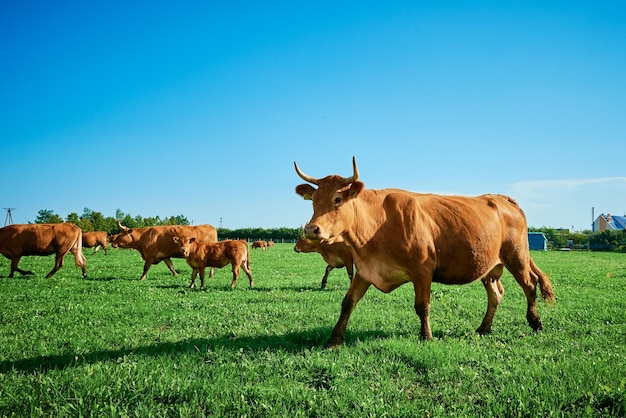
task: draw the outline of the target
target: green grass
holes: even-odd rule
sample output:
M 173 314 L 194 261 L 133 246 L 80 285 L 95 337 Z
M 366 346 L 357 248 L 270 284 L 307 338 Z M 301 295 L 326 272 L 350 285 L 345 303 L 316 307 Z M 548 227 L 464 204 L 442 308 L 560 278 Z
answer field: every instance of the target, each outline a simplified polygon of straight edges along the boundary
M 353 313 L 342 349 L 322 349 L 338 317 L 348 281 L 344 268 L 331 272 L 327 289 L 318 289 L 325 265 L 318 254 L 296 254 L 290 244 L 279 244 L 271 251 L 252 250 L 253 290 L 242 273 L 235 289 L 230 290 L 231 269 L 219 269 L 203 291 L 187 289 L 191 270 L 183 260 L 174 260 L 181 276 L 174 278 L 163 263 L 151 267 L 146 281 L 139 281 L 143 263 L 136 251 L 118 250 L 88 256 L 88 279 L 81 279 L 70 254 L 63 269 L 50 279 L 43 279 L 54 263 L 51 257 L 25 257 L 20 267 L 33 270 L 37 275 L 8 279 L 9 261 L 0 259 L 0 416 L 394 416 L 624 416 L 626 412 L 626 254 L 534 252 L 535 261 L 552 279 L 557 297 L 556 305 L 538 304 L 545 330 L 534 334 L 525 319 L 525 297 L 508 272 L 502 277 L 506 293 L 489 337 L 474 334 L 486 309 L 486 294 L 480 282 L 464 286 L 433 285 L 431 319 L 434 341 L 419 342 L 419 322 L 413 310 L 412 286 L 406 285 L 388 295 L 371 288 Z

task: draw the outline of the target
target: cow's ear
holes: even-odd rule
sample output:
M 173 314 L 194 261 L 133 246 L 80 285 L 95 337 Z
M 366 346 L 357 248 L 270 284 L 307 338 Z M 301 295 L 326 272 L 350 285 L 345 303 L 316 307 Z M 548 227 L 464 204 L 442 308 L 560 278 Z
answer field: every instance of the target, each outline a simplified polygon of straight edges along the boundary
M 364 183 L 360 182 L 361 181 L 357 181 L 352 183 L 349 189 L 349 193 L 348 196 L 350 199 L 354 198 L 365 188 Z
M 295 187 L 296 194 L 300 195 L 303 199 L 308 200 L 312 200 L 312 195 L 315 190 L 315 188 L 308 184 L 301 184 Z

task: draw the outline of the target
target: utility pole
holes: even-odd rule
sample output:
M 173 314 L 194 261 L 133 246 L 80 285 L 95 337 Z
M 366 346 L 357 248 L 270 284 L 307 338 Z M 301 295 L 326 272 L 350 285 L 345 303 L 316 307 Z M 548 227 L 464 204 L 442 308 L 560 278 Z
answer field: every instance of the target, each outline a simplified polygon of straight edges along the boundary
M 4 226 L 11 225 L 13 224 L 12 211 L 16 209 L 17 208 L 4 208 L 7 212 L 7 214 L 5 218 L 5 222 Z

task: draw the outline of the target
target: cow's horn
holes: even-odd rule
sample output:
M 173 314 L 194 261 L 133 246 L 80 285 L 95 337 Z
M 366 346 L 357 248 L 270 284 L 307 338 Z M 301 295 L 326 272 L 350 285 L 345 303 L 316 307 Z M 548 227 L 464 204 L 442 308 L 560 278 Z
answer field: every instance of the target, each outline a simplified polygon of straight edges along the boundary
M 122 225 L 120 221 L 118 219 L 118 224 L 121 230 L 125 230 L 128 229 L 127 227 Z
M 310 183 L 317 185 L 319 185 L 319 179 L 309 176 L 305 174 L 301 171 L 297 165 L 297 164 L 294 160 L 294 163 L 295 169 L 298 175 L 304 180 Z
M 353 176 L 349 177 L 351 178 L 346 178 L 344 182 L 347 185 L 352 183 L 358 180 L 359 176 L 359 173 L 355 157 L 353 155 Z

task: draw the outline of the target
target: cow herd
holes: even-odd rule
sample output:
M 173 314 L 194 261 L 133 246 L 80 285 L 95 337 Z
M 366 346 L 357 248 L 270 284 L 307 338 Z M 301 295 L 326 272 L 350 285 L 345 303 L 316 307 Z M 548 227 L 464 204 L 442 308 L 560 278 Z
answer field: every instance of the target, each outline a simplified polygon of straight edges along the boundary
M 341 305 L 340 315 L 327 343 L 330 348 L 342 345 L 346 327 L 354 307 L 372 285 L 387 294 L 408 281 L 412 283 L 415 295 L 414 309 L 421 323 L 420 338 L 433 339 L 429 321 L 431 287 L 433 282 L 448 284 L 465 284 L 481 279 L 487 294 L 487 310 L 477 332 L 483 334 L 491 332 L 492 322 L 504 293 L 500 279 L 505 267 L 511 273 L 524 292 L 527 302 L 526 319 L 534 332 L 543 328 L 536 304 L 538 286 L 543 299 L 554 302 L 555 297 L 550 280 L 532 260 L 529 250 L 526 217 L 514 199 L 503 195 L 489 194 L 473 197 L 421 194 L 398 189 L 368 190 L 359 179 L 358 167 L 353 157 L 353 175 L 347 178 L 336 175 L 317 178 L 304 174 L 294 161 L 295 172 L 307 183 L 296 186 L 296 193 L 313 204 L 313 214 L 294 250 L 298 252 L 319 252 L 328 265 L 320 286 L 325 287 L 328 275 L 333 268 L 345 267 L 351 283 Z M 19 269 L 18 264 L 22 256 L 55 254 L 55 266 L 45 277 L 50 277 L 63 266 L 65 255 L 71 251 L 85 278 L 87 273 L 82 247 L 107 250 L 107 245 L 138 250 L 145 263 L 141 279 L 145 279 L 151 265 L 164 261 L 173 275 L 177 275 L 170 258 L 184 258 L 193 269 L 190 287 L 194 287 L 198 273 L 203 287 L 206 268 L 220 268 L 230 264 L 233 272 L 231 287 L 235 287 L 241 268 L 254 286 L 250 268 L 248 242 L 235 240 L 218 242 L 216 229 L 212 225 L 128 228 L 120 224 L 121 232 L 109 238 L 103 233 L 84 233 L 73 223 L 47 224 L 10 225 L 0 229 L 0 253 L 11 261 L 10 278 L 17 271 L 23 275 L 34 273 Z M 251 247 L 265 249 L 271 244 L 256 240 Z
M 63 265 L 65 256 L 69 251 L 74 255 L 77 265 L 83 269 L 83 277 L 86 277 L 86 261 L 82 253 L 82 248 L 93 248 L 93 254 L 101 248 L 107 253 L 107 247 L 133 249 L 138 251 L 144 261 L 144 268 L 140 279 L 144 281 L 151 265 L 164 261 L 174 276 L 178 275 L 171 260 L 173 258 L 184 258 L 193 270 L 191 279 L 190 288 L 195 288 L 195 278 L 200 274 L 200 285 L 204 289 L 205 269 L 210 267 L 210 278 L 214 273 L 214 268 L 221 268 L 231 264 L 233 276 L 231 287 L 234 289 L 242 268 L 248 277 L 250 286 L 254 285 L 250 266 L 249 247 L 247 241 L 231 240 L 218 242 L 216 229 L 210 225 L 186 226 L 160 226 L 140 228 L 128 228 L 120 223 L 120 233 L 110 236 L 105 232 L 81 232 L 80 228 L 70 222 L 59 224 L 43 224 L 11 225 L 0 229 L 0 252 L 11 260 L 11 271 L 8 277 L 13 277 L 16 271 L 26 276 L 32 272 L 19 269 L 18 264 L 21 256 L 44 255 L 56 254 L 55 268 L 45 277 L 50 277 Z M 322 288 L 325 287 L 328 274 L 333 268 L 347 266 L 349 277 L 353 275 L 352 261 L 347 265 L 349 249 L 345 245 L 337 244 L 318 243 L 302 238 L 295 247 L 296 252 L 320 252 L 329 265 L 322 282 Z M 273 248 L 273 241 L 258 240 L 252 243 L 252 248 Z M 336 254 L 332 251 L 342 251 Z

